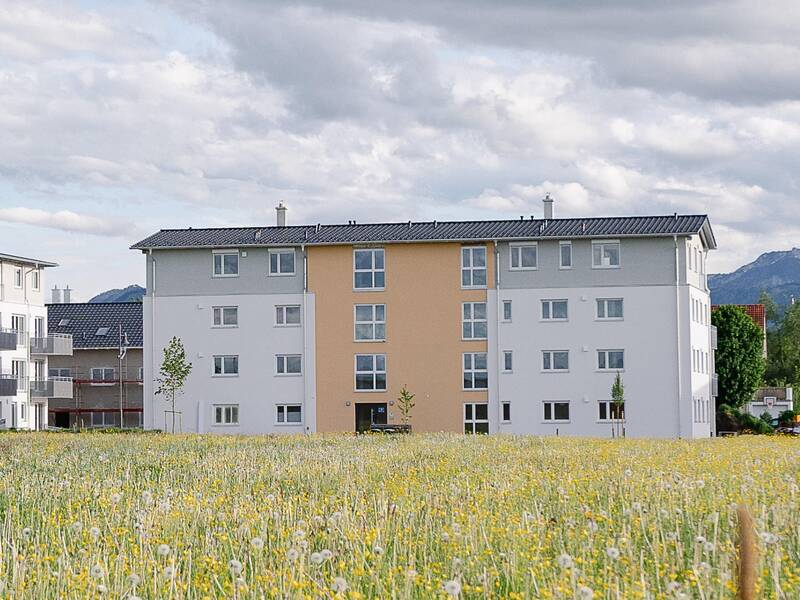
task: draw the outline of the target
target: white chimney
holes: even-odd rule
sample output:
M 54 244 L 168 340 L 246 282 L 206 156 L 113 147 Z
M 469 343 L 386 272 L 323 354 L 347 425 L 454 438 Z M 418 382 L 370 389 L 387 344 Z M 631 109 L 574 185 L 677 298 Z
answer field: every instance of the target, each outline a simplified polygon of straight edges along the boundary
M 71 302 L 71 290 L 68 285 L 63 289 L 63 303 L 68 304 Z
M 551 198 L 548 192 L 543 200 L 544 208 L 544 220 L 553 220 L 553 210 L 554 200 Z
M 60 304 L 61 302 L 61 291 L 58 287 L 57 285 L 53 287 L 51 295 L 51 303 L 56 304 Z
M 278 227 L 282 227 L 286 226 L 286 215 L 287 209 L 281 201 L 276 208 L 276 224 Z

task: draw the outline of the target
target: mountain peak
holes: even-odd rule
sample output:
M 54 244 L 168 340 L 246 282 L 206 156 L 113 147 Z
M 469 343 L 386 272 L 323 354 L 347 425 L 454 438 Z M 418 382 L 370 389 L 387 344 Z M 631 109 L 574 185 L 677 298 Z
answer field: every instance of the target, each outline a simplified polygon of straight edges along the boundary
M 782 251 L 773 251 L 765 253 L 752 262 L 731 273 L 709 275 L 709 285 L 712 295 L 712 302 L 716 304 L 747 304 L 756 303 L 762 290 L 766 290 L 779 305 L 788 305 L 793 297 L 800 297 L 800 247 Z
M 141 302 L 142 298 L 145 294 L 145 288 L 135 284 L 127 286 L 123 289 L 114 289 L 103 292 L 90 299 L 88 303 L 130 302 Z

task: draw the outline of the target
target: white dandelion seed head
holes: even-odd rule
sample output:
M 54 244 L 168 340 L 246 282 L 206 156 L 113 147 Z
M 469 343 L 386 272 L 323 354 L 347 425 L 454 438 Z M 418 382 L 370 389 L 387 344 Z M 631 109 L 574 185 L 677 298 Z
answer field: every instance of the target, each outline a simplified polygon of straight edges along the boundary
M 264 545 L 264 540 L 260 537 L 254 537 L 251 541 L 251 546 L 255 549 L 259 550 L 263 549 Z
M 164 577 L 168 579 L 172 579 L 175 575 L 175 571 L 174 567 L 170 566 L 166 566 L 168 567 L 165 567 L 163 573 L 164 573 Z
M 234 575 L 238 575 L 242 572 L 243 566 L 240 561 L 235 559 L 231 559 L 228 564 L 229 568 Z
M 669 511 L 666 511 L 668 510 L 662 508 L 662 509 L 659 510 L 659 516 L 662 518 L 667 518 L 669 515 Z
M 379 545 L 375 545 L 373 548 L 373 553 L 378 556 L 382 555 L 384 553 L 384 549 Z
M 606 554 L 609 558 L 613 560 L 617 560 L 620 556 L 620 550 L 615 547 L 607 547 L 606 550 Z
M 167 501 L 163 501 L 159 503 L 158 507 L 159 511 L 164 512 L 168 512 L 170 509 L 170 503 Z
M 347 584 L 346 580 L 342 577 L 336 577 L 333 582 L 332 588 L 335 593 L 344 593 L 347 589 Z
M 304 519 L 301 519 L 296 522 L 298 529 L 304 530 L 306 526 L 306 522 Z
M 83 527 L 82 523 L 80 521 L 76 521 L 70 526 L 70 530 L 74 533 L 76 533 L 76 534 L 81 532 Z
M 632 470 L 628 468 L 629 469 L 625 469 L 624 474 L 626 477 L 630 477 L 633 475 L 633 471 Z
M 166 544 L 160 544 L 157 548 L 157 554 L 162 557 L 165 557 L 169 555 L 170 551 L 170 546 Z
M 455 557 L 457 558 L 453 558 L 452 563 L 452 567 L 455 569 L 459 569 L 462 567 L 463 561 L 459 558 Z
M 447 532 L 443 532 L 441 535 L 441 537 L 442 541 L 447 542 L 449 541 L 450 537 L 448 533 Z
M 706 562 L 700 562 L 696 568 L 697 572 L 706 577 L 711 574 L 711 565 Z
M 633 504 L 632 502 L 632 507 L 633 511 L 638 512 L 642 510 L 642 504 L 639 502 L 634 502 Z
M 32 529 L 29 527 L 24 527 L 22 531 L 22 536 L 26 539 L 30 538 L 32 534 Z
M 696 535 L 695 542 L 696 544 L 701 545 L 705 544 L 707 540 L 706 539 L 704 536 L 700 535 L 698 535 L 697 537 Z
M 237 577 L 235 581 L 236 585 L 240 588 L 244 588 L 246 587 L 246 583 L 245 579 L 241 577 Z
M 306 533 L 303 529 L 299 529 L 295 531 L 293 535 L 294 539 L 299 540 L 304 538 L 306 534 Z
M 322 563 L 323 562 L 323 558 L 320 552 L 313 552 L 310 556 L 310 560 L 313 564 L 318 565 Z
M 450 596 L 455 597 L 459 595 L 461 591 L 461 587 L 460 583 L 456 580 L 451 580 L 444 583 L 443 586 L 444 591 Z
M 115 493 L 111 495 L 111 503 L 116 504 L 120 502 L 122 498 L 121 494 L 117 493 Z
M 698 489 L 703 489 L 705 486 L 705 481 L 701 479 L 700 479 L 696 481 L 695 484 Z
M 706 553 L 710 553 L 714 552 L 715 548 L 715 544 L 712 542 L 708 541 L 703 544 L 703 549 Z
M 300 549 L 304 551 L 308 549 L 308 541 L 304 539 L 305 540 L 300 540 L 297 545 L 298 545 Z
M 317 526 L 322 526 L 325 522 L 324 518 L 318 515 L 317 515 L 313 517 L 313 523 Z
M 299 551 L 293 548 L 291 548 L 287 551 L 286 556 L 286 558 L 291 562 L 292 562 L 296 561 L 299 557 Z
M 137 574 L 133 573 L 128 576 L 127 580 L 128 584 L 135 587 L 136 586 L 140 584 L 141 580 L 141 579 Z
M 333 557 L 333 553 L 331 550 L 327 549 L 323 549 L 320 553 L 324 561 L 325 560 L 329 560 Z
M 665 534 L 665 538 L 669 541 L 676 541 L 678 537 L 678 535 L 674 532 L 668 532 Z
M 594 591 L 590 587 L 586 586 L 581 586 L 578 591 L 578 595 L 581 600 L 592 600 L 594 595 Z
M 666 586 L 666 590 L 668 594 L 674 594 L 678 592 L 680 590 L 681 586 L 679 582 L 675 581 L 669 581 Z
M 592 533 L 596 532 L 598 530 L 598 526 L 596 522 L 593 520 L 589 520 L 587 523 L 587 529 Z
M 153 497 L 151 492 L 149 491 L 143 491 L 141 496 L 142 500 L 145 504 L 150 504 L 152 501 Z
M 563 569 L 567 569 L 573 567 L 573 559 L 569 554 L 563 553 L 558 557 L 557 562 L 559 566 Z
M 98 527 L 92 527 L 90 530 L 90 534 L 95 538 L 96 538 L 100 537 L 101 531 Z
M 779 540 L 779 537 L 775 534 L 770 532 L 762 532 L 760 535 L 761 541 L 768 545 L 776 544 Z
M 100 594 L 105 594 L 108 592 L 108 588 L 104 585 L 100 584 L 96 587 L 96 591 Z
M 103 567 L 100 565 L 95 565 L 91 567 L 90 571 L 90 575 L 94 578 L 99 578 L 103 577 L 104 573 Z
M 271 503 L 275 501 L 275 497 L 274 494 L 268 494 L 266 497 L 267 501 Z

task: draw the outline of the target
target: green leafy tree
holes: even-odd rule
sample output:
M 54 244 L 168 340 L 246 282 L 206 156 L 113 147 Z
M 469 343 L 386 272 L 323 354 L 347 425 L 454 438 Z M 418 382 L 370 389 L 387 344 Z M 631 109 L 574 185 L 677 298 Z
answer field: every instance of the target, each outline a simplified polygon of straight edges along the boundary
M 406 385 L 403 385 L 397 403 L 398 409 L 401 415 L 401 422 L 404 424 L 408 424 L 411 418 L 411 411 L 415 405 L 415 400 L 414 402 L 415 395 L 408 391 Z
M 171 405 L 172 423 L 172 433 L 175 433 L 175 396 L 182 393 L 182 389 L 192 369 L 192 363 L 187 361 L 184 347 L 179 337 L 173 337 L 165 347 L 163 351 L 163 359 L 160 371 L 160 377 L 156 379 L 157 387 L 155 394 L 166 396 Z
M 763 334 L 761 330 L 739 306 L 725 305 L 718 308 L 712 315 L 712 322 L 718 329 L 718 347 L 715 357 L 716 370 L 719 380 L 719 395 L 717 399 L 718 404 L 726 404 L 737 409 L 751 399 L 756 388 L 762 383 L 765 370 L 765 362 L 763 356 Z
M 762 304 L 765 309 L 765 317 L 768 324 L 773 325 L 779 321 L 780 317 L 780 312 L 777 304 L 766 290 L 761 290 L 758 300 L 758 304 Z
M 776 325 L 768 333 L 768 346 L 769 350 L 766 374 L 766 379 L 770 385 L 800 384 L 800 302 L 788 307 L 782 316 L 778 318 Z
M 622 424 L 624 421 L 624 406 L 625 402 L 624 385 L 620 373 L 617 371 L 611 390 L 611 396 L 613 409 L 613 413 L 612 417 L 617 437 L 619 437 L 623 428 Z

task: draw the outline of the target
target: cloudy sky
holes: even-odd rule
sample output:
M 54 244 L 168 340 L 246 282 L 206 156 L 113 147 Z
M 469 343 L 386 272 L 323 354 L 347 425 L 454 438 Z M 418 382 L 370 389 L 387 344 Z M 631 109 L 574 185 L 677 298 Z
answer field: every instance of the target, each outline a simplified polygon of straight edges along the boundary
M 766 250 L 800 246 L 800 3 L 795 0 L 606 0 L 429 0 L 414 3 L 385 0 L 320 0 L 301 3 L 272 0 L 195 0 L 106 2 L 1 0 L 0 33 L 0 251 L 55 260 L 63 265 L 49 274 L 49 284 L 70 284 L 82 300 L 104 289 L 143 282 L 143 259 L 127 246 L 159 228 L 273 224 L 275 203 L 286 202 L 291 223 L 424 219 L 505 218 L 541 214 L 541 196 L 552 193 L 559 216 L 708 212 L 721 246 L 711 265 L 718 271 L 732 270 Z

